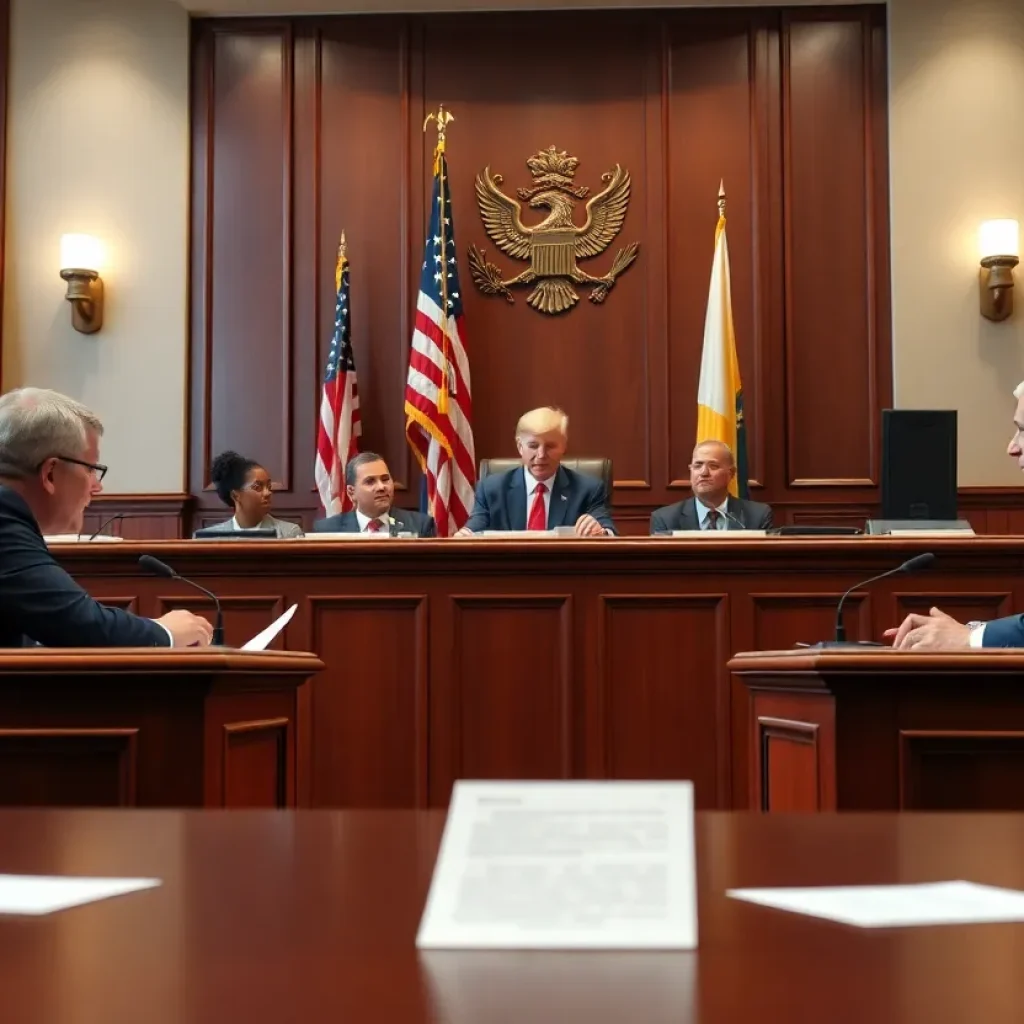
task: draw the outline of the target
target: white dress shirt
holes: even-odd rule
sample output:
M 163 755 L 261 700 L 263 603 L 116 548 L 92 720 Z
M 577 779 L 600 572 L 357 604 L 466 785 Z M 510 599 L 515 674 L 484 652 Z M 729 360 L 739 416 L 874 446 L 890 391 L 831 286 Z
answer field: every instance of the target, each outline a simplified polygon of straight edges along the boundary
M 717 522 L 715 524 L 714 529 L 721 531 L 728 529 L 728 522 L 726 512 L 728 505 L 728 496 L 723 501 L 717 508 L 719 515 Z M 696 501 L 699 529 L 703 530 L 712 528 L 706 525 L 706 520 L 711 509 L 698 499 Z
M 375 519 L 381 523 L 381 528 L 377 534 L 386 537 L 390 536 L 390 522 L 388 513 L 385 513 Z M 368 532 L 367 527 L 371 521 L 371 517 L 368 517 L 356 508 L 356 516 L 360 534 Z
M 543 481 L 538 481 L 524 466 L 523 470 L 526 489 L 526 521 L 528 526 L 536 488 L 539 483 L 543 483 L 547 489 L 543 496 L 545 515 L 544 520 L 546 529 L 549 522 L 550 505 L 555 474 Z
M 972 622 L 968 624 L 970 628 L 969 639 L 969 646 L 972 648 L 981 648 L 984 646 L 983 642 L 986 622 Z

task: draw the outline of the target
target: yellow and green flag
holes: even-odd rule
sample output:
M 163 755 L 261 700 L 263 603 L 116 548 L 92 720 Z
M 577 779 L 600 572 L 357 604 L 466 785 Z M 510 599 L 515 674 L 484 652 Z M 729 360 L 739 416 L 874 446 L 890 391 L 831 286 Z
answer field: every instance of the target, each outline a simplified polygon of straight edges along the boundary
M 730 276 L 724 207 L 724 192 L 720 190 L 718 220 L 704 332 L 702 358 L 698 389 L 697 441 L 718 440 L 727 444 L 734 453 L 738 470 L 729 490 L 735 497 L 746 498 L 748 491 L 748 468 L 743 407 L 743 397 L 732 312 Z

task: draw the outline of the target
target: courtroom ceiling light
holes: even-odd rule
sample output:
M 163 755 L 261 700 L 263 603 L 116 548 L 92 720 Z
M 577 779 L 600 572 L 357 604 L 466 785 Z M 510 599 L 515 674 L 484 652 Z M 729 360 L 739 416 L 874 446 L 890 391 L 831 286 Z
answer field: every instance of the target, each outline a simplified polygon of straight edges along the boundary
M 87 334 L 96 332 L 102 327 L 104 296 L 104 285 L 99 273 L 102 254 L 101 244 L 95 237 L 82 234 L 66 234 L 61 237 L 61 264 L 60 275 L 67 283 L 66 299 L 72 304 L 72 324 L 75 330 Z
M 1019 263 L 1019 230 L 1017 220 L 1004 219 L 983 222 L 979 227 L 980 270 L 980 313 L 992 322 L 1006 320 L 1013 312 L 1013 268 Z

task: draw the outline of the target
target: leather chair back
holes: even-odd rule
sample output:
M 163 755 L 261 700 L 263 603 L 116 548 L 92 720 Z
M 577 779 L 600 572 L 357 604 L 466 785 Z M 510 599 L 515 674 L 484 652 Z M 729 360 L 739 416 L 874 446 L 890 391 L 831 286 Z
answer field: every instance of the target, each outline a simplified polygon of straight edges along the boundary
M 603 481 L 607 501 L 610 509 L 612 500 L 612 461 L 608 458 L 578 457 L 580 458 L 563 458 L 562 465 L 569 469 Z M 479 466 L 479 479 L 483 479 L 489 475 L 499 474 L 521 466 L 521 460 L 514 458 L 481 459 Z

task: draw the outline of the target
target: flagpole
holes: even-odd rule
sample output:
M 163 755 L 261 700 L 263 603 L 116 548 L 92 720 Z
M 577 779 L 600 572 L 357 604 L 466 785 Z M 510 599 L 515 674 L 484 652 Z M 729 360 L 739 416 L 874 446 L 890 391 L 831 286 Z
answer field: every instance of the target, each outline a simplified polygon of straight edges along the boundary
M 438 412 L 447 415 L 449 394 L 455 391 L 453 369 L 450 364 L 449 350 L 448 321 L 447 256 L 447 245 L 445 225 L 446 217 L 445 176 L 442 172 L 446 141 L 446 132 L 447 124 L 454 120 L 453 114 L 445 110 L 442 102 L 437 113 L 429 113 L 424 122 L 424 134 L 431 120 L 436 121 L 438 140 L 435 148 L 434 173 L 438 177 L 439 191 L 439 208 L 438 215 L 442 257 L 440 286 L 442 306 L 441 315 L 442 350 L 442 377 L 438 400 Z

